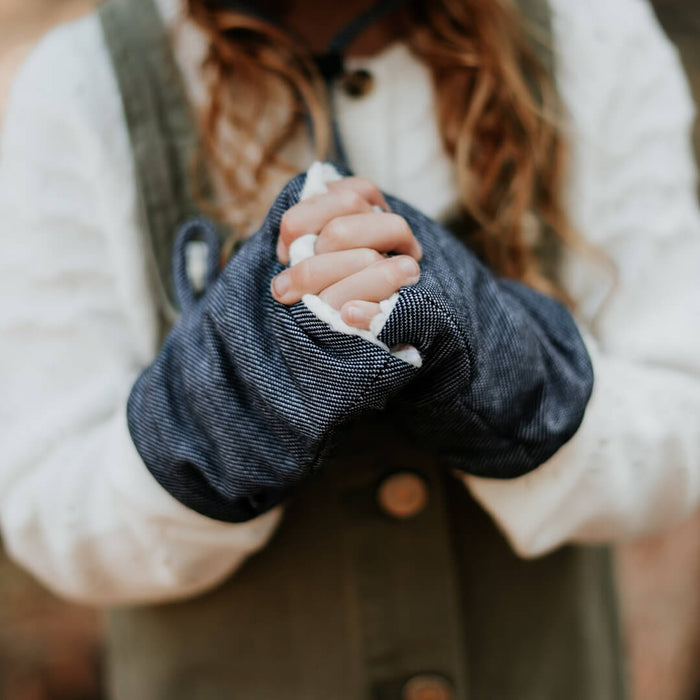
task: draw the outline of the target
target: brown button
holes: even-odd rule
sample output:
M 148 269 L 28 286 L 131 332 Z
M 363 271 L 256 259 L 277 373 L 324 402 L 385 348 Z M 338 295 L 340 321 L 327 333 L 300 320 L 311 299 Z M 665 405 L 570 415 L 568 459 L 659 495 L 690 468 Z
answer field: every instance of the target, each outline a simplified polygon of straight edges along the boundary
M 372 89 L 374 81 L 372 74 L 365 69 L 359 69 L 347 73 L 343 76 L 342 85 L 347 95 L 357 98 L 367 95 Z
M 393 517 L 403 519 L 414 517 L 424 509 L 428 500 L 428 489 L 424 480 L 416 474 L 409 472 L 399 472 L 387 477 L 379 486 L 377 497 L 382 509 Z
M 454 700 L 455 695 L 451 683 L 441 676 L 424 674 L 413 677 L 403 686 L 401 700 Z

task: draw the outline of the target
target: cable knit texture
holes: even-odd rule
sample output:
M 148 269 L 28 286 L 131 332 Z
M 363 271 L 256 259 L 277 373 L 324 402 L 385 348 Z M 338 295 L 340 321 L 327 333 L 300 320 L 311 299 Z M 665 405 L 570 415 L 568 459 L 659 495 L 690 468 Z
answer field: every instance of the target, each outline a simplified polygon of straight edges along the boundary
M 192 595 L 224 579 L 252 552 L 265 545 L 280 516 L 280 508 L 242 524 L 226 524 L 204 517 L 179 503 L 153 479 L 135 449 L 125 425 L 128 389 L 157 353 L 156 307 L 149 283 L 127 134 L 115 83 L 97 21 L 93 15 L 54 31 L 39 44 L 16 78 L 7 109 L 0 158 L 0 206 L 5 244 L 0 262 L 0 336 L 2 461 L 0 465 L 0 521 L 4 542 L 11 555 L 59 593 L 98 604 L 164 600 Z M 645 0 L 552 0 L 559 88 L 569 113 L 572 156 L 569 208 L 579 229 L 617 263 L 620 283 L 610 303 L 599 309 L 609 277 L 579 260 L 569 259 L 564 276 L 579 305 L 597 381 L 581 427 L 571 440 L 537 470 L 507 482 L 467 475 L 465 482 L 522 554 L 535 555 L 569 541 L 611 541 L 670 526 L 700 503 L 700 274 L 700 230 L 690 136 L 693 108 L 676 51 L 663 35 Z M 454 171 L 441 148 L 428 72 L 398 43 L 371 60 L 353 59 L 353 66 L 368 68 L 374 75 L 374 90 L 360 101 L 338 95 L 339 120 L 353 168 L 433 218 L 441 218 L 456 203 Z M 202 44 L 191 27 L 177 46 L 194 102 L 203 96 L 195 67 Z M 171 22 L 177 2 L 158 0 Z M 299 157 L 300 171 L 310 163 Z

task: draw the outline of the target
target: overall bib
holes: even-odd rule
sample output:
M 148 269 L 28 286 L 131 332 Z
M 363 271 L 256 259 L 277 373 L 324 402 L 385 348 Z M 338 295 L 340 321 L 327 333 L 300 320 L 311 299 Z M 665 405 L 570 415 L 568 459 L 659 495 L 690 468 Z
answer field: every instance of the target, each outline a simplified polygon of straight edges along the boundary
M 331 464 L 287 505 L 283 521 L 268 546 L 248 560 L 227 582 L 203 596 L 181 603 L 113 610 L 107 617 L 109 690 L 115 700 L 485 700 L 610 700 L 624 697 L 618 621 L 610 553 L 606 548 L 565 547 L 532 562 L 519 559 L 465 488 L 430 455 L 409 446 L 389 423 L 375 417 L 352 424 Z M 101 21 L 122 96 L 135 162 L 143 213 L 144 242 L 160 297 L 164 333 L 173 319 L 170 269 L 172 240 L 177 226 L 198 211 L 188 182 L 197 134 L 167 35 L 152 0 L 108 0 L 100 8 Z M 521 0 L 520 6 L 531 23 L 548 30 L 549 16 L 546 0 Z

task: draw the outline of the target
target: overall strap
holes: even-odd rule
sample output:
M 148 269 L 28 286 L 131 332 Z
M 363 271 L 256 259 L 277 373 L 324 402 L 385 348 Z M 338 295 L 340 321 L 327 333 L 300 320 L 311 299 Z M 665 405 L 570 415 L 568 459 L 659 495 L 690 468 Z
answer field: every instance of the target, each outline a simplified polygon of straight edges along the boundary
M 192 184 L 198 144 L 198 130 L 187 99 L 181 75 L 173 55 L 169 36 L 153 0 L 105 0 L 99 7 L 98 11 L 105 40 L 121 95 L 133 156 L 147 239 L 144 246 L 150 259 L 164 330 L 178 317 L 179 308 L 171 268 L 172 253 L 176 231 L 183 222 L 199 213 Z M 204 193 L 208 192 L 206 179 L 200 179 Z M 204 178 L 204 173 L 196 173 L 197 177 Z

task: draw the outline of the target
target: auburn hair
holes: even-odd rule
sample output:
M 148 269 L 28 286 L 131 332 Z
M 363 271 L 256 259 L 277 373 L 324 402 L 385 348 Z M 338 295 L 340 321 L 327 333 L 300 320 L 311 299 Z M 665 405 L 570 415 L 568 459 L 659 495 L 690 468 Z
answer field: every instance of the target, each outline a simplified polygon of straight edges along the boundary
M 469 244 L 494 271 L 570 303 L 540 254 L 532 232 L 547 235 L 555 249 L 567 244 L 579 248 L 584 245 L 569 223 L 562 200 L 566 145 L 558 127 L 560 110 L 550 76 L 536 56 L 532 42 L 540 39 L 527 26 L 513 3 L 502 0 L 413 0 L 402 10 L 409 47 L 431 70 L 435 86 L 437 117 L 445 149 L 456 165 L 462 214 L 468 224 Z M 324 82 L 309 48 L 289 32 L 255 14 L 234 11 L 218 0 L 185 0 L 187 15 L 207 34 L 210 45 L 202 68 L 208 95 L 200 116 L 203 155 L 228 196 L 228 205 L 222 215 L 239 232 L 252 224 L 270 203 L 265 200 L 270 170 L 292 169 L 284 160 L 283 149 L 292 141 L 306 118 L 312 121 L 317 159 L 325 158 L 330 140 L 330 118 Z M 266 0 L 266 6 L 275 6 L 281 0 Z

